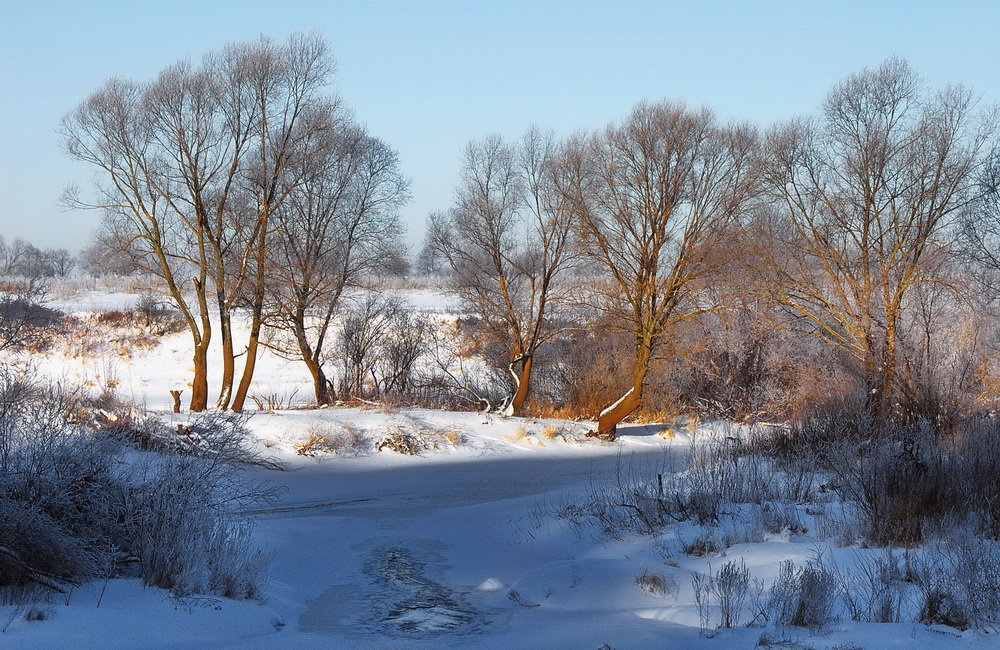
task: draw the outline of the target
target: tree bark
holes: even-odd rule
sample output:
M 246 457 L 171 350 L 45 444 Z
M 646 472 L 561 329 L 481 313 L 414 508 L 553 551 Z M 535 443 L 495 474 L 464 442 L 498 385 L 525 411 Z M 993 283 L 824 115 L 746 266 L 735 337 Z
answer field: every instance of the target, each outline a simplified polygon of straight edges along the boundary
M 530 381 L 533 363 L 533 356 L 524 356 L 511 362 L 509 366 L 509 371 L 513 379 L 515 387 L 515 391 L 507 410 L 507 415 L 518 417 L 523 416 L 530 388 Z M 520 370 L 514 369 L 520 364 Z
M 597 429 L 589 435 L 608 441 L 614 441 L 616 437 L 618 424 L 641 406 L 644 381 L 649 368 L 651 353 L 649 346 L 640 344 L 636 352 L 635 368 L 633 378 L 633 385 L 623 396 L 603 410 L 599 415 Z
M 194 373 L 192 380 L 192 393 L 189 408 L 192 412 L 201 412 L 206 410 L 208 401 L 208 381 L 207 377 L 208 363 L 207 355 L 208 351 L 208 339 L 204 338 L 200 344 L 196 344 L 193 355 Z
M 261 325 L 260 319 L 255 317 L 253 321 L 247 347 L 245 364 L 238 388 L 233 398 L 231 409 L 234 411 L 242 411 L 244 407 L 250 385 L 253 377 L 259 344 Z
M 311 357 L 302 357 L 309 371 L 313 381 L 315 402 L 318 407 L 330 403 L 332 399 L 329 388 L 329 383 L 321 364 L 317 362 Z
M 219 396 L 217 402 L 217 407 L 222 410 L 227 409 L 230 402 L 235 373 L 235 363 L 233 337 L 230 312 L 220 306 L 219 312 L 220 318 L 220 330 L 223 366 Z
M 181 398 L 182 390 L 170 390 L 169 392 L 171 396 L 173 401 L 173 405 L 172 409 L 174 413 L 181 413 Z

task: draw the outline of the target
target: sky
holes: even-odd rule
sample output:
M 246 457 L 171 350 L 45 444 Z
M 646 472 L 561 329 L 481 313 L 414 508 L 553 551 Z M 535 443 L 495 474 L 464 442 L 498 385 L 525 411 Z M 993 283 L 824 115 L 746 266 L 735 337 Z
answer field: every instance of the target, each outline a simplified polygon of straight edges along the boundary
M 315 31 L 327 37 L 338 66 L 333 86 L 371 133 L 396 148 L 413 197 L 402 213 L 411 246 L 419 246 L 427 213 L 450 205 L 464 147 L 471 140 L 495 133 L 515 137 L 533 124 L 565 135 L 620 120 L 640 100 L 672 99 L 713 107 L 725 120 L 747 120 L 762 126 L 815 111 L 832 85 L 845 76 L 895 55 L 906 57 L 932 88 L 959 81 L 972 87 L 986 107 L 1000 102 L 1000 2 L 986 1 L 721 2 L 709 0 L 682 2 L 431 1 L 419 2 L 155 0 L 91 1 L 0 0 L 0 236 L 25 238 L 42 247 L 82 248 L 100 224 L 99 213 L 61 209 L 58 197 L 72 183 L 85 190 L 94 183 L 94 171 L 64 155 L 57 131 L 60 119 L 111 76 L 148 81 L 162 68 L 182 58 L 195 59 L 230 42 L 254 39 L 263 34 L 280 40 L 297 31 Z

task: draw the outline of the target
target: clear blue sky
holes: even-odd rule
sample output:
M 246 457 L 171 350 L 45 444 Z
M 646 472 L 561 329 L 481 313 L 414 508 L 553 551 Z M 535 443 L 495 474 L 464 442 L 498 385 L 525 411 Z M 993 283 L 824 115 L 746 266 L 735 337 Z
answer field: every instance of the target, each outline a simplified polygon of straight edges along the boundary
M 147 80 L 163 67 L 183 57 L 195 58 L 230 41 L 316 30 L 328 38 L 338 63 L 336 87 L 369 130 L 395 147 L 412 184 L 413 201 L 404 211 L 412 242 L 419 242 L 426 213 L 449 205 L 464 143 L 492 132 L 515 136 L 533 123 L 564 134 L 619 119 L 640 99 L 672 98 L 713 106 L 722 116 L 764 124 L 815 110 L 830 86 L 843 76 L 895 54 L 905 56 L 932 85 L 961 81 L 973 87 L 987 104 L 1000 103 L 1000 1 L 729 2 L 545 2 L 391 2 L 158 0 L 49 2 L 42 0 L 0 0 L 0 235 L 21 236 L 43 246 L 80 247 L 100 222 L 97 213 L 60 211 L 57 200 L 64 186 L 76 182 L 85 187 L 92 181 L 92 170 L 70 161 L 61 153 L 56 130 L 60 118 L 111 75 Z

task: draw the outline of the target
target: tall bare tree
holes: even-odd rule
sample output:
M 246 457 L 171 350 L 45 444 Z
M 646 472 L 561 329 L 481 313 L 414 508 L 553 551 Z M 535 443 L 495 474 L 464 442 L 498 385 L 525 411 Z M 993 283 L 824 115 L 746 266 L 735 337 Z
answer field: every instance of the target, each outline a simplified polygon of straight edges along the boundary
M 975 118 L 973 97 L 967 90 L 954 86 L 929 95 L 907 62 L 892 58 L 876 69 L 867 69 L 842 81 L 827 95 L 821 119 L 794 121 L 775 129 L 767 136 L 762 169 L 768 193 L 782 206 L 771 230 L 782 246 L 770 260 L 779 278 L 771 297 L 796 315 L 801 328 L 850 355 L 859 365 L 865 380 L 868 414 L 881 422 L 890 416 L 899 390 L 901 328 L 915 288 L 943 280 L 939 272 L 949 253 L 955 217 L 972 196 L 982 151 L 990 130 L 988 122 Z
M 397 212 L 408 197 L 407 182 L 400 172 L 398 158 L 392 149 L 357 126 L 348 125 L 329 136 L 324 156 L 298 162 L 310 169 L 300 173 L 306 180 L 275 214 L 276 234 L 269 252 L 274 278 L 268 282 L 270 325 L 291 333 L 293 354 L 305 363 L 313 380 L 315 400 L 319 404 L 327 403 L 334 397 L 324 366 L 329 329 L 346 290 L 357 286 L 378 271 L 399 245 L 401 230 Z M 287 354 L 288 348 L 278 343 L 274 349 Z
M 214 141 L 203 132 L 212 94 L 207 75 L 190 75 L 184 64 L 165 70 L 158 82 L 145 86 L 113 78 L 64 119 L 62 126 L 66 150 L 75 158 L 101 169 L 103 182 L 98 187 L 96 200 L 87 202 L 71 191 L 66 198 L 73 205 L 104 209 L 109 232 L 117 233 L 116 243 L 134 259 L 138 267 L 160 278 L 166 293 L 182 313 L 194 341 L 191 410 L 205 410 L 208 401 L 207 354 L 212 332 L 208 297 L 209 259 L 205 189 L 221 163 L 209 151 Z
M 239 301 L 250 295 L 252 327 L 244 371 L 236 401 L 240 407 L 253 372 L 260 321 L 260 305 L 266 265 L 262 264 L 272 210 L 296 187 L 296 179 L 286 173 L 292 160 L 313 155 L 317 134 L 336 120 L 337 106 L 319 95 L 333 68 L 325 44 L 319 37 L 295 35 L 281 47 L 264 38 L 255 42 L 231 45 L 219 54 L 209 54 L 198 67 L 185 61 L 167 68 L 148 85 L 113 79 L 63 120 L 64 141 L 69 154 L 102 170 L 97 200 L 83 201 L 75 191 L 67 195 L 70 204 L 104 209 L 108 235 L 139 267 L 157 276 L 187 322 L 194 344 L 191 410 L 202 410 L 208 405 L 207 354 L 212 337 L 211 301 L 219 318 L 223 368 L 218 406 L 228 406 L 235 374 L 231 316 Z
M 973 263 L 975 275 L 983 296 L 987 302 L 994 302 L 1000 299 L 1000 148 L 995 148 L 988 157 L 986 163 L 979 174 L 976 196 L 962 216 L 961 242 L 965 257 Z
M 585 139 L 579 139 L 567 149 L 559 176 L 562 190 L 571 204 L 582 249 L 605 273 L 593 288 L 593 304 L 634 340 L 632 384 L 623 396 L 599 413 L 596 436 L 614 440 L 617 424 L 641 406 L 644 384 L 654 356 L 674 323 L 717 308 L 700 289 L 709 276 L 724 264 L 724 256 L 712 254 L 725 238 L 729 225 L 755 190 L 753 166 L 756 138 L 754 129 L 744 126 L 721 127 L 708 109 L 690 110 L 680 104 L 665 103 L 639 104 L 627 119 Z
M 326 135 L 346 120 L 337 100 L 321 94 L 333 71 L 333 62 L 325 42 L 316 35 L 293 35 L 284 46 L 277 46 L 264 39 L 251 50 L 245 75 L 255 126 L 255 140 L 243 170 L 244 191 L 251 199 L 252 210 L 243 260 L 249 260 L 250 272 L 241 286 L 244 303 L 250 311 L 250 333 L 246 348 L 243 371 L 232 400 L 232 410 L 242 410 L 253 378 L 265 315 L 264 308 L 270 274 L 269 255 L 274 233 L 273 219 L 283 202 L 305 182 L 311 169 L 309 161 L 322 157 L 330 141 Z
M 530 393 L 532 367 L 539 348 L 561 331 L 555 310 L 565 299 L 565 286 L 560 286 L 559 277 L 572 258 L 569 247 L 571 222 L 564 198 L 555 191 L 554 158 L 557 149 L 553 136 L 532 128 L 514 145 L 496 136 L 468 145 L 465 156 L 463 174 L 456 206 L 448 213 L 431 216 L 429 238 L 431 245 L 450 265 L 454 288 L 494 337 L 506 346 L 513 391 L 505 409 L 508 414 L 522 416 Z

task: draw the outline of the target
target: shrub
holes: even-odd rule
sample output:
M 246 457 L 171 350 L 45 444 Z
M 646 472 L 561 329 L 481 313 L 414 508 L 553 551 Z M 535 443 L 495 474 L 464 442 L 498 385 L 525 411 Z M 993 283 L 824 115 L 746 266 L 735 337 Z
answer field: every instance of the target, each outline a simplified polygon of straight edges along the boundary
M 636 576 L 635 581 L 636 585 L 645 592 L 656 597 L 663 597 L 669 593 L 676 593 L 678 590 L 678 585 L 672 578 L 661 573 L 649 572 L 644 570 L 642 573 Z
M 711 589 L 716 597 L 720 607 L 721 620 L 720 627 L 727 628 L 738 626 L 749 584 L 749 571 L 742 560 L 737 564 L 736 560 L 725 563 L 712 578 Z
M 297 454 L 305 456 L 317 456 L 323 454 L 351 455 L 356 457 L 368 453 L 371 449 L 371 442 L 362 430 L 349 424 L 344 424 L 340 430 L 335 430 L 330 427 L 319 424 L 314 424 L 309 427 L 306 440 L 295 447 Z
M 845 574 L 837 574 L 842 599 L 852 620 L 877 623 L 893 623 L 901 621 L 901 610 L 904 594 L 904 575 L 900 568 L 898 558 L 887 548 L 883 553 L 872 556 L 859 556 L 855 565 L 858 570 Z
M 934 542 L 915 554 L 912 562 L 915 581 L 921 594 L 919 620 L 929 624 L 942 624 L 961 629 L 1000 624 L 1000 550 L 995 542 L 978 538 L 962 528 L 955 528 L 946 538 Z
M 387 449 L 401 454 L 412 455 L 419 455 L 425 451 L 425 444 L 414 434 L 400 427 L 397 427 L 387 433 L 376 446 L 376 449 L 380 451 Z
M 724 552 L 724 547 L 714 534 L 710 532 L 702 532 L 698 537 L 682 546 L 682 553 L 689 556 L 700 557 L 719 555 Z
M 778 577 L 769 590 L 767 605 L 771 619 L 778 623 L 808 628 L 814 631 L 820 630 L 834 620 L 834 608 L 836 601 L 837 585 L 836 576 L 817 558 L 798 569 L 791 560 L 785 560 L 780 564 Z
M 66 420 L 74 401 L 54 388 L 35 385 L 0 374 L 0 530 L 0 545 L 8 559 L 0 562 L 0 584 L 20 589 L 26 577 L 58 590 L 67 582 L 116 575 L 115 556 L 138 557 L 141 578 L 148 584 L 169 588 L 181 593 L 218 590 L 234 597 L 259 597 L 263 593 L 263 556 L 250 544 L 249 521 L 241 512 L 275 497 L 268 487 L 245 482 L 236 464 L 248 459 L 243 451 L 232 451 L 241 433 L 236 419 L 199 420 L 191 425 L 199 440 L 190 453 L 148 452 L 124 462 L 124 447 L 105 433 Z

